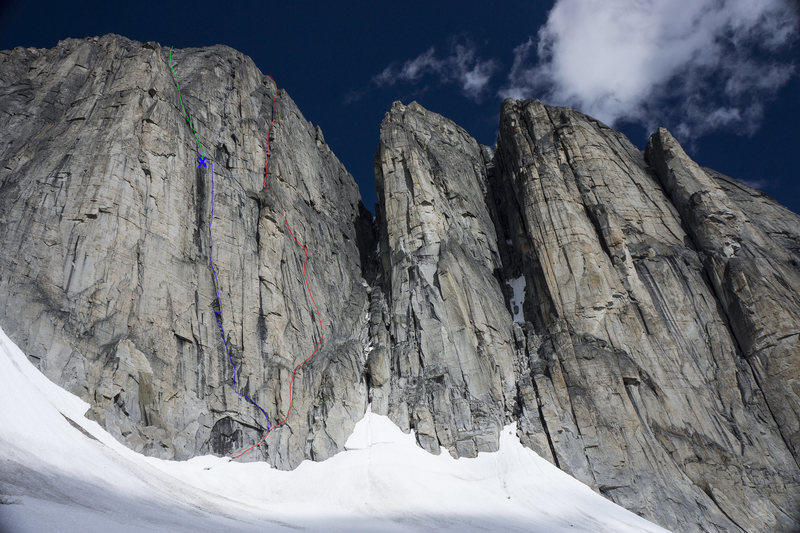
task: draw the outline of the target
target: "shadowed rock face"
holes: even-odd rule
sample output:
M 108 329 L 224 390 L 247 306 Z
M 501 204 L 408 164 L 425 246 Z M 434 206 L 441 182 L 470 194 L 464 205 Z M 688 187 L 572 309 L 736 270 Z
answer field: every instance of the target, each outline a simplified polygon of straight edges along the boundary
M 504 101 L 496 151 L 480 145 L 456 124 L 415 104 L 394 104 L 381 125 L 375 172 L 380 202 L 374 223 L 360 203 L 356 184 L 284 91 L 278 91 L 268 192 L 261 189 L 273 87 L 248 58 L 225 46 L 172 52 L 184 102 L 214 169 L 213 259 L 220 279 L 221 302 L 216 302 L 208 260 L 208 225 L 211 215 L 211 169 L 197 168 L 196 139 L 181 113 L 165 47 L 107 36 L 62 42 L 52 50 L 19 49 L 0 53 L 0 302 L 0 325 L 38 364 L 47 376 L 92 404 L 90 414 L 130 447 L 151 455 L 182 459 L 205 453 L 230 454 L 260 440 L 266 425 L 262 412 L 235 394 L 232 373 L 212 311 L 220 304 L 241 390 L 256 400 L 276 422 L 288 412 L 291 369 L 310 355 L 321 334 L 303 279 L 304 253 L 287 232 L 283 216 L 309 252 L 308 279 L 326 331 L 321 351 L 296 374 L 290 418 L 252 455 L 288 469 L 306 458 L 322 460 L 339 451 L 368 403 L 406 429 L 413 429 L 422 448 L 463 458 L 497 449 L 499 429 L 515 420 L 523 443 L 615 502 L 676 531 L 790 531 L 800 526 L 800 218 L 757 191 L 694 163 L 665 129 L 654 133 L 644 154 L 619 133 L 580 113 L 531 101 Z

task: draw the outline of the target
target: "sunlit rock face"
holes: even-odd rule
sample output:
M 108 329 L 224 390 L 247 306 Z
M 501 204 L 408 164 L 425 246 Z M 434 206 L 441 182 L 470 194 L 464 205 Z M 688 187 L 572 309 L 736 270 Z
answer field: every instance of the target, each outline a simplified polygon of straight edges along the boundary
M 325 143 L 323 136 L 247 57 L 225 46 L 172 51 L 172 61 L 197 138 L 184 118 L 167 47 L 112 36 L 60 42 L 56 48 L 0 51 L 0 325 L 49 378 L 91 403 L 90 415 L 130 448 L 168 459 L 239 452 L 261 439 L 268 424 L 262 412 L 234 391 L 234 375 L 213 312 L 220 309 L 240 391 L 255 399 L 275 425 L 289 413 L 291 374 L 326 333 L 319 352 L 296 372 L 288 420 L 244 460 L 264 459 L 284 470 L 338 453 L 368 405 L 415 435 L 421 448 L 466 458 L 497 449 L 500 429 L 515 421 L 521 442 L 616 503 L 675 531 L 791 531 L 800 526 L 800 338 L 800 218 L 761 193 L 693 162 L 666 129 L 655 132 L 643 153 L 620 134 L 586 115 L 533 100 L 503 102 L 496 148 L 481 146 L 459 125 L 414 103 L 392 105 L 382 123 L 374 162 L 379 201 L 374 221 L 361 204 L 356 184 Z M 267 191 L 263 186 L 268 130 L 276 95 Z M 220 299 L 215 296 L 209 253 L 219 277 Z M 198 137 L 209 165 L 198 167 Z M 305 254 L 287 228 L 310 253 L 304 278 Z
M 180 460 L 204 453 L 228 454 L 261 440 L 268 422 L 260 410 L 234 392 L 233 373 L 213 311 L 220 307 L 239 389 L 263 407 L 274 423 L 284 418 L 289 406 L 289 383 L 293 368 L 311 354 L 321 334 L 302 276 L 305 253 L 287 232 L 286 221 L 309 252 L 308 277 L 327 335 L 318 355 L 296 374 L 291 416 L 250 459 L 266 458 L 280 467 L 292 468 L 305 458 L 325 459 L 340 449 L 367 404 L 362 372 L 367 323 L 367 289 L 362 281 L 362 254 L 357 227 L 372 228 L 353 180 L 326 145 L 319 130 L 306 121 L 286 92 L 278 91 L 269 168 L 271 189 L 262 190 L 274 86 L 247 57 L 225 46 L 172 51 L 172 60 L 182 97 L 208 162 L 200 167 L 198 141 L 183 115 L 167 48 L 110 35 L 101 38 L 63 41 L 52 50 L 18 49 L 2 54 L 3 143 L 0 149 L 0 230 L 4 243 L 0 258 L 0 319 L 5 330 L 33 356 L 47 376 L 93 404 L 91 415 L 134 450 Z M 220 302 L 216 301 L 208 255 L 212 255 L 220 284 Z M 211 221 L 211 166 L 214 170 L 213 225 Z

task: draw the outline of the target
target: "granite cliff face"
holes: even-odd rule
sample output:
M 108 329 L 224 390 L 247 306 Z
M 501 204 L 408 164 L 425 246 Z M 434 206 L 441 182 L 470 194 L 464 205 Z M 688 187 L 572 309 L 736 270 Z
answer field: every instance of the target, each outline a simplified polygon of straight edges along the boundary
M 308 277 L 327 328 L 327 340 L 313 363 L 297 372 L 291 419 L 260 450 L 276 465 L 289 469 L 307 457 L 323 460 L 340 449 L 367 404 L 362 375 L 368 293 L 363 280 L 357 228 L 372 221 L 360 203 L 357 186 L 324 142 L 321 132 L 306 121 L 285 91 L 278 94 L 270 166 L 272 190 L 265 194 L 262 184 L 273 86 L 247 57 L 225 46 L 174 51 L 173 58 L 185 104 L 215 172 L 213 256 L 220 283 L 221 301 L 217 305 L 208 264 L 208 225 L 211 212 L 210 168 L 198 168 L 196 139 L 181 113 L 168 59 L 169 48 L 107 36 L 98 39 L 68 40 L 51 50 L 20 49 L 2 54 L 4 144 L 0 149 L 0 233 L 4 241 L 0 262 L 0 323 L 39 363 L 47 376 L 93 404 L 91 415 L 132 448 L 154 455 L 183 459 L 202 453 L 227 453 L 260 440 L 267 423 L 260 411 L 234 393 L 232 368 L 225 355 L 213 310 L 220 303 L 232 356 L 241 370 L 238 385 L 276 420 L 284 418 L 289 402 L 289 380 L 293 367 L 311 353 L 320 333 L 303 281 L 304 253 L 284 229 L 284 213 L 300 241 L 312 251 Z
M 406 108 L 396 102 L 381 126 L 381 143 L 374 162 L 380 202 L 377 220 L 380 233 L 381 282 L 378 289 L 383 321 L 370 332 L 382 348 L 370 354 L 371 396 L 376 413 L 389 414 L 402 428 L 415 427 L 420 445 L 435 454 L 444 445 L 457 456 L 475 457 L 478 451 L 496 451 L 498 435 L 514 403 L 516 378 L 512 325 L 499 279 L 494 276 L 501 268 L 494 225 L 484 198 L 488 187 L 483 153 L 478 143 L 453 123 L 414 104 Z
M 773 250 L 774 282 L 782 278 L 782 290 L 762 292 L 762 308 L 750 306 L 752 320 L 764 325 L 762 333 L 741 328 L 732 309 L 744 304 L 733 288 L 726 301 L 720 289 L 734 273 L 719 264 L 725 258 L 748 265 L 752 260 L 730 243 L 750 238 L 748 216 L 737 209 L 739 226 L 697 200 L 708 195 L 735 206 L 715 179 L 693 164 L 664 129 L 654 134 L 644 155 L 619 134 L 592 119 L 567 109 L 546 107 L 537 102 L 504 102 L 496 161 L 499 196 L 495 200 L 512 244 L 503 252 L 511 269 L 520 268 L 527 279 L 526 315 L 531 323 L 535 350 L 528 349 L 536 402 L 523 402 L 529 413 L 538 405 L 558 465 L 628 507 L 655 518 L 668 527 L 686 531 L 700 524 L 710 530 L 790 530 L 797 523 L 798 459 L 788 428 L 774 413 L 798 407 L 789 390 L 798 376 L 797 314 L 783 322 L 773 320 L 796 305 L 800 286 L 789 262 L 800 226 L 796 222 L 782 245 L 761 233 L 762 250 Z M 743 348 L 744 339 L 766 334 L 782 337 L 794 331 L 794 347 L 771 352 L 773 368 L 784 369 L 783 379 L 764 389 L 757 360 Z M 752 205 L 777 207 L 771 200 L 742 186 Z M 740 277 L 739 287 L 760 282 L 746 276 L 759 274 L 751 269 Z M 796 215 L 783 211 L 784 220 L 799 221 Z M 665 507 L 680 506 L 669 517 Z M 721 231 L 702 233 L 704 225 Z
M 303 252 L 286 231 L 284 216 L 310 253 L 308 278 L 326 333 L 320 352 L 296 374 L 290 419 L 247 459 L 263 458 L 282 468 L 292 468 L 305 458 L 322 460 L 339 451 L 368 404 L 414 434 L 425 450 L 464 458 L 496 449 L 501 427 L 516 420 L 522 443 L 612 500 L 675 531 L 792 531 L 800 524 L 800 217 L 753 189 L 693 162 L 666 129 L 658 130 L 642 153 L 620 133 L 578 112 L 530 101 L 504 101 L 496 150 L 480 145 L 456 124 L 415 104 L 394 104 L 381 125 L 375 170 L 379 201 L 374 222 L 361 204 L 356 184 L 285 92 L 277 94 L 268 192 L 261 189 L 273 86 L 244 55 L 224 46 L 172 52 L 185 104 L 215 170 L 213 257 L 221 284 L 221 301 L 216 303 L 208 260 L 211 169 L 197 168 L 196 141 L 182 115 L 167 58 L 169 48 L 109 36 L 62 42 L 52 50 L 18 49 L 0 53 L 0 240 L 0 324 L 51 379 L 92 403 L 91 415 L 127 445 L 148 454 L 181 459 L 204 453 L 230 454 L 260 440 L 266 423 L 259 410 L 237 396 L 212 311 L 220 305 L 241 388 L 278 421 L 287 414 L 291 370 L 312 352 L 320 334 L 302 275 Z

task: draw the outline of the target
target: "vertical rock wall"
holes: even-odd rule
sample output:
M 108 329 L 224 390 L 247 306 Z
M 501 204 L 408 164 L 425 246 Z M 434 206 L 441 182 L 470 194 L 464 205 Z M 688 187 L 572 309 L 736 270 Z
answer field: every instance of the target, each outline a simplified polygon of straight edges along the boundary
M 511 264 L 520 263 L 527 279 L 526 312 L 541 343 L 535 352 L 529 352 L 538 402 L 559 466 L 623 505 L 670 527 L 685 531 L 700 523 L 717 531 L 763 527 L 785 530 L 796 523 L 799 471 L 755 375 L 733 332 L 737 326 L 729 320 L 692 238 L 695 221 L 685 217 L 644 157 L 623 136 L 588 117 L 564 108 L 548 108 L 535 101 L 507 102 L 503 106 L 496 162 L 499 180 L 498 208 L 518 204 L 518 212 L 506 215 L 503 224 L 512 243 L 504 255 Z M 648 161 L 658 170 L 659 164 L 648 150 Z M 797 291 L 800 285 L 787 278 L 788 286 Z M 711 188 L 714 182 L 700 170 Z
M 305 458 L 322 460 L 339 451 L 368 403 L 416 436 L 423 449 L 465 457 L 497 449 L 500 428 L 516 420 L 521 442 L 612 500 L 675 531 L 790 531 L 800 526 L 799 410 L 800 218 L 758 192 L 693 162 L 665 129 L 654 133 L 644 154 L 619 133 L 580 113 L 531 101 L 503 102 L 496 152 L 478 143 L 454 123 L 417 105 L 395 103 L 384 119 L 374 168 L 380 201 L 374 222 L 361 204 L 352 178 L 285 92 L 278 91 L 268 192 L 262 187 L 273 87 L 248 58 L 224 46 L 172 52 L 184 103 L 215 172 L 212 240 L 221 293 L 217 303 L 208 266 L 211 168 L 197 168 L 197 141 L 182 115 L 165 47 L 113 36 L 60 42 L 53 50 L 19 49 L 0 53 L 0 324 L 51 379 L 90 402 L 92 416 L 133 449 L 162 457 L 185 458 L 204 453 L 229 454 L 260 440 L 267 426 L 262 412 L 235 394 L 232 373 L 212 311 L 220 307 L 240 389 L 265 408 L 274 424 L 287 415 L 292 369 L 310 355 L 321 333 L 303 278 L 304 252 L 289 235 L 283 217 L 309 251 L 308 280 L 326 332 L 320 352 L 296 373 L 290 419 L 247 459 L 265 458 L 281 468 L 292 468 Z
M 288 95 L 280 90 L 276 103 L 270 192 L 261 191 L 273 86 L 247 57 L 225 46 L 173 51 L 173 59 L 184 102 L 210 163 L 207 168 L 198 168 L 197 141 L 182 114 L 165 47 L 107 35 L 99 39 L 67 40 L 52 50 L 17 49 L 2 55 L 4 144 L 0 149 L 0 234 L 4 243 L 0 259 L 0 319 L 6 332 L 35 359 L 47 376 L 92 403 L 91 415 L 132 448 L 154 455 L 183 459 L 202 453 L 229 453 L 259 441 L 267 424 L 262 413 L 234 393 L 232 369 L 223 348 L 212 310 L 220 303 L 232 356 L 239 367 L 238 385 L 276 420 L 283 419 L 288 408 L 291 370 L 311 353 L 321 333 L 303 282 L 304 253 L 287 233 L 283 216 L 309 251 L 308 279 L 324 320 L 326 339 L 318 355 L 297 373 L 291 418 L 260 449 L 275 465 L 293 467 L 306 457 L 324 459 L 339 450 L 367 404 L 362 369 L 366 333 L 366 298 L 356 226 L 364 222 L 356 184 L 325 144 L 321 132 L 306 121 Z M 208 227 L 211 212 L 210 161 L 216 171 L 212 254 L 219 277 L 221 302 L 216 303 L 208 260 Z
M 429 112 L 414 103 L 406 107 L 396 102 L 382 123 L 380 147 L 375 159 L 376 181 L 380 198 L 379 225 L 388 335 L 373 358 L 382 358 L 376 366 L 388 370 L 380 379 L 382 385 L 371 392 L 377 413 L 388 412 L 402 428 L 414 427 L 422 447 L 436 454 L 443 445 L 457 456 L 475 457 L 478 451 L 496 451 L 499 433 L 515 395 L 514 359 L 510 315 L 505 305 L 499 281 L 495 276 L 500 267 L 495 230 L 484 199 L 487 186 L 483 155 L 477 142 L 449 120 Z
M 787 301 L 781 320 L 770 322 L 769 310 L 752 312 L 774 328 L 774 339 L 786 340 L 767 375 L 741 347 L 742 326 L 735 322 L 707 265 L 710 252 L 697 245 L 698 218 L 692 218 L 663 179 L 662 157 L 648 147 L 647 158 L 622 135 L 588 117 L 564 108 L 549 108 L 536 101 L 504 102 L 496 155 L 483 148 L 451 122 L 414 104 L 395 104 L 384 120 L 375 167 L 378 188 L 382 299 L 373 302 L 372 338 L 383 339 L 369 357 L 381 376 L 370 392 L 372 401 L 399 423 L 416 429 L 420 445 L 435 452 L 442 445 L 457 457 L 492 448 L 494 425 L 517 419 L 521 440 L 542 455 L 618 503 L 668 527 L 685 530 L 789 530 L 797 524 L 800 480 L 790 434 L 797 404 L 792 396 L 795 319 L 792 304 L 800 286 L 787 240 L 761 241 L 760 256 L 784 266 L 774 278 L 793 292 L 786 297 L 776 289 L 778 281 L 754 291 Z M 705 182 L 693 189 L 725 194 L 712 175 L 683 160 Z M 726 247 L 725 227 L 707 236 L 710 246 Z M 790 227 L 799 217 L 784 211 L 775 227 Z M 770 394 L 783 398 L 784 419 L 773 411 Z M 768 391 L 760 384 L 764 379 L 775 380 Z M 443 283 L 456 272 L 457 283 Z

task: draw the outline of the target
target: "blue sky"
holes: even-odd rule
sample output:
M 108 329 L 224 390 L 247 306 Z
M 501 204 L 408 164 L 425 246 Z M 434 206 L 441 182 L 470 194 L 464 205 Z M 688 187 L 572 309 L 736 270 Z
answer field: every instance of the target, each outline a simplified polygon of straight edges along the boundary
M 365 203 L 370 210 L 376 200 L 372 162 L 377 147 L 380 122 L 394 100 L 414 101 L 457 122 L 483 144 L 495 145 L 500 104 L 504 96 L 537 97 L 553 105 L 570 105 L 622 130 L 640 149 L 658 124 L 670 129 L 697 162 L 756 186 L 796 212 L 800 212 L 800 173 L 797 160 L 800 118 L 800 52 L 797 3 L 790 0 L 584 0 L 481 2 L 457 1 L 383 2 L 199 2 L 166 5 L 162 2 L 5 2 L 0 9 L 0 50 L 18 46 L 53 47 L 60 39 L 116 33 L 141 41 L 154 41 L 179 48 L 226 44 L 251 56 L 263 73 L 272 75 L 297 103 L 306 118 L 322 127 L 327 142 L 359 183 Z

